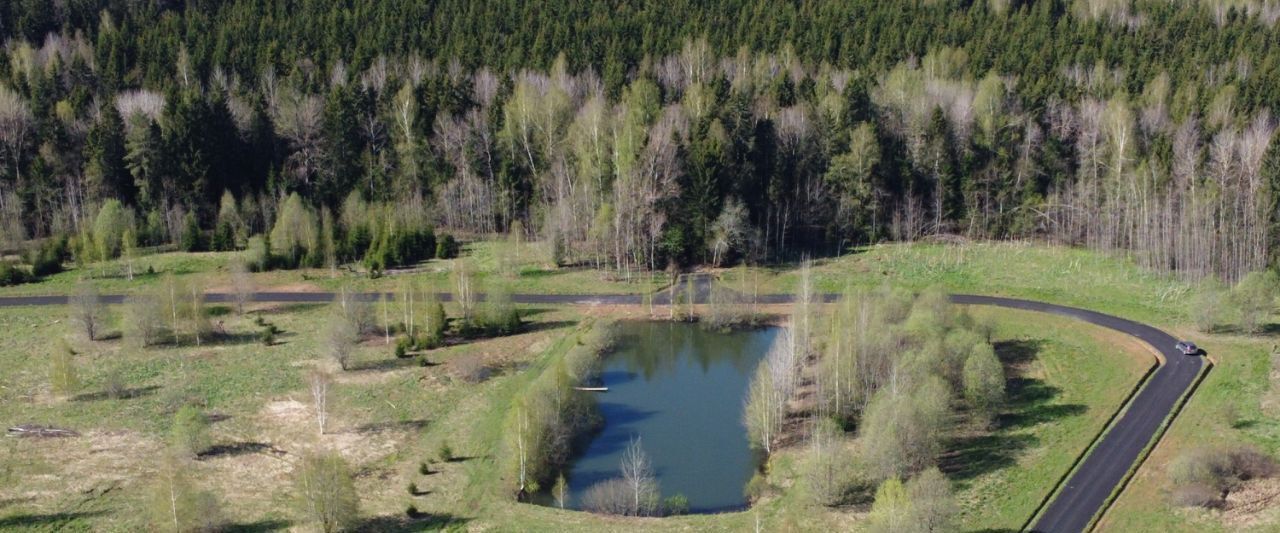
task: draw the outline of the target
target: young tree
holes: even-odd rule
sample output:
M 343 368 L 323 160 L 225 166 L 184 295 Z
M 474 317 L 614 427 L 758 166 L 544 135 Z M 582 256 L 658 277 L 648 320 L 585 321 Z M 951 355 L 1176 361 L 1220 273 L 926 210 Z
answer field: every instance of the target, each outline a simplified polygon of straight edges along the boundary
M 559 508 L 564 509 L 567 501 L 568 493 L 568 488 L 566 479 L 562 473 L 557 476 L 557 480 L 552 489 L 552 493 Z
M 71 320 L 88 341 L 96 340 L 102 326 L 102 320 L 103 308 L 96 287 L 88 281 L 82 280 L 77 283 L 76 292 L 70 299 L 69 303 L 71 308 Z
M 956 513 L 956 508 L 949 481 L 937 468 L 931 468 L 921 472 L 908 482 L 906 486 L 910 504 L 909 521 L 912 531 L 933 532 L 943 532 L 955 530 L 953 518 Z
M 205 250 L 204 237 L 197 218 L 194 212 L 188 212 L 184 218 L 183 227 L 180 244 L 182 250 L 186 252 L 196 252 Z
M 464 323 L 469 323 L 473 318 L 476 302 L 476 298 L 472 288 L 472 278 L 469 261 L 459 260 L 454 262 L 453 280 L 454 292 L 454 302 L 458 305 L 460 314 L 459 319 Z
M 212 441 L 209 435 L 209 419 L 198 407 L 191 405 L 184 405 L 175 413 L 170 430 L 170 439 L 174 452 L 179 453 L 191 458 L 197 457 L 211 446 Z
M 59 340 L 50 355 L 50 383 L 53 394 L 57 396 L 66 397 L 75 393 L 79 386 L 79 382 L 74 359 L 75 352 L 65 340 Z
M 836 422 L 828 418 L 815 421 L 810 438 L 808 460 L 805 469 L 805 480 L 809 493 L 817 505 L 832 506 L 842 504 L 851 486 L 852 477 L 850 469 L 854 459 L 844 452 L 842 440 L 843 432 Z
M 882 481 L 876 492 L 871 511 L 868 518 L 869 530 L 875 533 L 896 533 L 909 530 L 911 507 L 911 503 L 906 489 L 900 480 L 894 476 Z
M 348 530 L 355 526 L 359 512 L 359 500 L 348 465 L 342 457 L 333 453 L 315 453 L 304 456 L 295 467 L 294 480 L 295 489 L 301 513 L 322 531 L 328 533 Z
M 134 278 L 134 272 L 133 263 L 137 255 L 138 241 L 137 235 L 134 229 L 130 228 L 124 231 L 121 238 L 121 254 L 126 264 L 126 277 L 131 282 Z
M 131 229 L 133 222 L 133 214 L 117 200 L 112 199 L 105 202 L 99 211 L 94 223 L 93 235 L 96 241 L 97 255 L 100 259 L 105 260 L 113 259 L 120 254 L 123 234 Z
M 330 389 L 332 382 L 332 376 L 328 373 L 321 370 L 314 370 L 309 373 L 308 379 L 309 387 L 312 396 L 319 434 L 323 435 L 325 431 L 328 414 L 328 405 Z
M 622 456 L 620 468 L 622 477 L 630 493 L 632 505 L 630 514 L 634 516 L 648 516 L 656 514 L 659 497 L 659 493 L 656 480 L 651 462 L 641 445 L 640 437 L 635 437 L 629 443 Z
M 255 289 L 252 275 L 245 260 L 241 256 L 236 256 L 230 263 L 229 267 L 234 301 L 237 315 L 244 315 L 246 305 L 252 300 Z
M 155 531 L 171 531 L 181 533 L 190 533 L 220 531 L 227 523 L 217 499 L 211 492 L 197 490 L 193 485 L 188 474 L 190 468 L 189 459 L 183 454 L 164 452 L 160 470 L 150 496 L 150 522 Z
M 789 330 L 783 330 L 775 340 L 769 351 L 759 365 L 748 390 L 744 412 L 744 420 L 752 446 L 763 451 L 767 454 L 772 452 L 772 444 L 779 434 L 786 412 L 786 404 L 794 390 L 796 374 L 796 360 L 792 345 Z
M 1189 304 L 1189 314 L 1198 331 L 1205 333 L 1212 333 L 1218 325 L 1222 324 L 1231 304 L 1229 292 L 1215 279 L 1209 279 L 1201 283 L 1201 287 L 1191 298 Z
M 355 328 L 347 318 L 340 314 L 334 312 L 330 317 L 326 330 L 325 346 L 327 353 L 339 366 L 343 371 L 347 370 L 356 347 L 358 336 Z
M 975 410 L 975 414 L 990 423 L 996 412 L 1004 402 L 1005 394 L 1005 378 L 1002 366 L 989 344 L 982 343 L 974 346 L 965 363 L 963 373 L 964 395 L 970 406 Z
M 1277 292 L 1280 287 L 1280 279 L 1274 271 L 1267 270 L 1251 272 L 1240 281 L 1233 290 L 1232 297 L 1239 309 L 1240 325 L 1241 329 L 1247 333 L 1254 334 L 1261 330 L 1264 321 L 1268 319 L 1274 309 Z
M 946 384 L 935 378 L 910 392 L 892 387 L 882 389 L 875 394 L 866 409 L 860 431 L 862 435 L 864 457 L 873 475 L 880 479 L 904 476 L 933 465 L 940 450 L 940 432 L 948 410 Z
M 125 315 L 126 337 L 142 347 L 152 346 L 167 341 L 172 333 L 166 329 L 167 313 L 163 298 L 151 293 L 143 293 L 129 296 L 126 301 Z

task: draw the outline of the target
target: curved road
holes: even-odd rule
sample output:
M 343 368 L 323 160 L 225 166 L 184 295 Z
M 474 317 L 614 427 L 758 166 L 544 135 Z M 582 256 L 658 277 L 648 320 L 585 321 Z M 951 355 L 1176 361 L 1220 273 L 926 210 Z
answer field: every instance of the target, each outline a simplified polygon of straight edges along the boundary
M 1067 480 L 1053 500 L 1042 511 L 1032 530 L 1047 533 L 1074 533 L 1083 531 L 1104 508 L 1112 492 L 1126 481 L 1126 476 L 1148 444 L 1158 437 L 1164 420 L 1177 409 L 1180 398 L 1193 389 L 1206 362 L 1202 357 L 1186 356 L 1173 347 L 1178 340 L 1168 334 L 1148 325 L 1088 310 L 1028 300 L 976 295 L 952 295 L 951 300 L 956 304 L 994 306 L 1053 314 L 1077 319 L 1133 336 L 1149 345 L 1163 355 L 1164 361 L 1127 405 L 1123 413 Z M 511 297 L 515 302 L 529 304 L 639 304 L 643 301 L 640 295 L 550 295 L 522 294 Z M 299 303 L 322 303 L 331 301 L 336 296 L 332 293 L 255 292 L 253 300 L 261 302 Z M 23 297 L 0 297 L 0 307 L 38 305 L 61 305 L 67 302 L 67 296 L 27 296 Z M 773 294 L 759 296 L 760 303 L 786 303 L 792 300 L 790 295 Z M 709 285 L 701 278 L 694 292 L 697 301 L 706 302 Z M 233 296 L 226 294 L 207 294 L 206 301 L 229 302 Z M 653 304 L 661 305 L 670 302 L 668 294 L 661 291 L 653 297 Z M 103 303 L 122 303 L 122 295 L 101 296 Z M 363 299 L 374 300 L 380 296 L 376 293 L 361 294 Z M 827 294 L 822 299 L 833 302 L 837 295 Z M 441 300 L 449 300 L 449 294 L 440 294 Z

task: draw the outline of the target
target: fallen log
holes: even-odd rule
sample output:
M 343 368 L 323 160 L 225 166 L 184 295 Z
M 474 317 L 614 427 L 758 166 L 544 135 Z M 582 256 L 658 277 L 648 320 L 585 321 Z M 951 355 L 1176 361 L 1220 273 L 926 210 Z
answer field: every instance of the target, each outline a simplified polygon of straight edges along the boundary
M 41 438 L 62 438 L 79 436 L 79 433 L 73 430 L 30 424 L 24 424 L 7 428 L 7 436 L 11 437 L 26 438 L 34 437 Z

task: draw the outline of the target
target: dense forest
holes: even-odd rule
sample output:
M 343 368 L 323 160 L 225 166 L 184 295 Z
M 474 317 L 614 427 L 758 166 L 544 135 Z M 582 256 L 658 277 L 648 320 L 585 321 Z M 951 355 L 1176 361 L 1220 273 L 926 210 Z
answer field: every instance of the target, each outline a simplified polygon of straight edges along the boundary
M 1280 167 L 1272 110 L 1280 99 L 1280 60 L 1274 3 L 1083 0 L 776 1 L 740 0 L 647 2 L 336 0 L 13 0 L 0 7 L 0 243 L 11 252 L 61 238 L 76 260 L 116 256 L 138 246 L 181 244 L 184 249 L 265 248 L 292 259 L 280 265 L 357 260 L 379 253 L 378 265 L 411 260 L 436 241 L 431 228 L 476 235 L 514 230 L 551 241 L 557 262 L 631 271 L 701 263 L 763 262 L 837 252 L 855 244 L 943 235 L 977 238 L 1036 238 L 1130 252 L 1145 265 L 1195 278 L 1215 275 L 1231 281 L 1275 261 Z

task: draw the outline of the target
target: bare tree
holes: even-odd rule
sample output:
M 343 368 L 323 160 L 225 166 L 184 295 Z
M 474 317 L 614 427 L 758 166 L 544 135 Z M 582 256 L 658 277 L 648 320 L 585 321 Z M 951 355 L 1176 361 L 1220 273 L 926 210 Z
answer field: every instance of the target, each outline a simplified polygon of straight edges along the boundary
M 634 437 L 629 443 L 623 454 L 620 467 L 622 478 L 629 490 L 631 498 L 631 514 L 635 516 L 648 516 L 653 514 L 657 511 L 658 499 L 658 489 L 651 462 L 641 445 L 641 437 Z
M 309 388 L 312 396 L 318 429 L 319 434 L 323 435 L 325 431 L 328 414 L 328 404 L 330 388 L 332 381 L 332 376 L 328 373 L 318 369 L 310 372 L 308 378 Z
M 82 279 L 77 285 L 76 292 L 70 299 L 69 303 L 71 307 L 71 319 L 89 342 L 96 340 L 102 326 L 103 307 L 100 301 L 100 297 L 93 284 Z
M 328 354 L 339 366 L 343 371 L 348 370 L 356 345 L 358 334 L 356 330 L 348 319 L 340 314 L 334 313 L 330 318 L 327 326 L 326 349 Z
M 277 105 L 272 108 L 274 122 L 281 135 L 289 141 L 292 152 L 288 158 L 288 166 L 295 179 L 308 186 L 319 171 L 322 158 L 322 121 L 323 103 L 319 96 L 302 94 L 293 89 L 280 93 Z
M 0 145 L 4 150 L 7 162 L 11 168 L 13 176 L 21 179 L 20 166 L 23 150 L 27 143 L 29 133 L 34 121 L 34 117 L 28 103 L 16 92 L 0 84 Z
M 237 314 L 243 315 L 247 305 L 252 299 L 255 288 L 253 278 L 244 259 L 238 256 L 233 258 L 230 264 L 232 290 Z
M 753 446 L 770 454 L 773 448 L 773 443 L 781 429 L 786 409 L 786 403 L 794 391 L 796 365 L 794 347 L 790 339 L 790 329 L 783 329 L 758 367 L 749 388 L 744 411 L 744 423 L 748 430 Z

